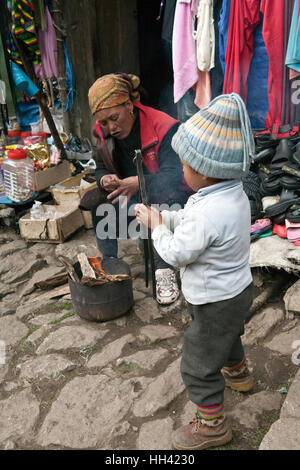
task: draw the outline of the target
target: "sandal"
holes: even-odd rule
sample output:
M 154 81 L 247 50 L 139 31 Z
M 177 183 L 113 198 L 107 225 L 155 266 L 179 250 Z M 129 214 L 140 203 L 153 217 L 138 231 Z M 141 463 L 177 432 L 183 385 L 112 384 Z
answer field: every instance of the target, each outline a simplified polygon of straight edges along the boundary
M 282 213 L 285 217 L 285 212 L 292 206 L 295 204 L 300 204 L 300 198 L 292 198 L 288 199 L 284 199 L 287 198 L 287 194 L 282 195 L 283 201 L 281 197 L 279 202 L 266 208 L 265 213 L 266 217 L 273 219 L 276 216 L 282 215 Z
M 254 157 L 254 161 L 255 163 L 260 162 L 266 162 L 270 161 L 275 154 L 276 153 L 276 149 L 274 147 L 270 147 L 259 151 Z
M 292 205 L 286 214 L 286 219 L 287 219 L 291 222 L 296 223 L 300 222 L 300 205 L 295 205 Z
M 300 192 L 300 178 L 297 178 L 293 176 L 285 175 L 284 176 L 280 178 L 280 183 L 283 188 L 288 189 L 295 190 L 299 190 Z
M 285 163 L 282 167 L 282 171 L 290 175 L 292 175 L 300 179 L 300 169 L 298 164 L 289 162 L 287 163 Z

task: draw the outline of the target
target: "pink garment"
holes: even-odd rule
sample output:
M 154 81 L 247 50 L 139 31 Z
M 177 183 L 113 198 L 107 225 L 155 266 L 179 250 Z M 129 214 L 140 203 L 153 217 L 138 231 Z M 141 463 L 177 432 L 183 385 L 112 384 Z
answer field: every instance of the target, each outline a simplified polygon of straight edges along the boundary
M 174 20 L 172 44 L 173 67 L 174 77 L 174 102 L 176 103 L 183 97 L 185 93 L 197 83 L 198 79 L 198 73 L 195 41 L 193 37 L 194 21 L 194 14 L 193 3 L 191 0 L 189 3 L 178 0 L 176 6 Z
M 49 78 L 58 77 L 57 54 L 57 43 L 56 34 L 53 23 L 51 15 L 48 8 L 47 6 L 45 10 L 46 14 L 47 24 L 48 26 L 46 31 L 38 30 L 38 42 L 41 54 L 42 64 L 41 66 L 36 65 L 34 66 L 36 77 L 42 79 Z

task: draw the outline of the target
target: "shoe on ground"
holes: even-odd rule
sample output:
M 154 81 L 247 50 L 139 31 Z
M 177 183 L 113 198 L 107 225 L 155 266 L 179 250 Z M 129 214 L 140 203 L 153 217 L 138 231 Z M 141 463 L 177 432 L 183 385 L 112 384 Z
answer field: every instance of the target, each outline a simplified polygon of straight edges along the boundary
M 229 372 L 229 371 L 223 368 L 222 371 L 225 381 L 225 385 L 233 390 L 243 392 L 247 392 L 252 389 L 254 384 L 254 380 L 248 369 L 247 365 L 244 365 L 240 370 L 234 371 Z
M 228 424 L 227 419 L 223 418 L 215 420 L 218 424 L 210 425 L 204 424 L 204 420 L 201 420 L 196 414 L 192 422 L 187 425 L 185 425 L 176 430 L 173 435 L 172 442 L 173 447 L 178 450 L 202 450 L 211 447 L 221 446 L 226 444 L 232 440 L 232 431 Z
M 179 290 L 176 278 L 176 274 L 173 270 L 169 268 L 159 269 L 155 270 L 156 288 L 156 298 L 158 303 L 162 305 L 166 305 L 172 303 L 179 298 Z

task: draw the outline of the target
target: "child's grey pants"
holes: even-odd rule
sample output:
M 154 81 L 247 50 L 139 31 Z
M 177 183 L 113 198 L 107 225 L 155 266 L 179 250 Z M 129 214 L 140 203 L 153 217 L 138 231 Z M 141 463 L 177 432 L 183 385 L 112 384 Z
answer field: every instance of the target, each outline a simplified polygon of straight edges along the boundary
M 235 365 L 242 361 L 244 355 L 244 351 L 240 337 L 244 332 L 244 325 L 253 297 L 253 284 L 251 283 L 244 291 L 235 297 L 224 301 L 201 305 L 193 305 L 188 303 L 189 312 L 192 317 L 192 323 L 184 335 L 183 357 L 181 363 L 181 372 L 190 400 L 198 406 L 207 406 L 223 403 L 224 397 L 225 381 L 221 372 L 222 367 Z

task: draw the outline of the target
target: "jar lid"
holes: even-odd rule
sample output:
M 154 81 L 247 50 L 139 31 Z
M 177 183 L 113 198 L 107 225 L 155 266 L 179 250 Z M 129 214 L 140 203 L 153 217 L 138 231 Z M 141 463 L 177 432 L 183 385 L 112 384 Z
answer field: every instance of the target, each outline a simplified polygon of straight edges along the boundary
M 7 156 L 9 159 L 16 160 L 26 159 L 27 157 L 26 151 L 23 149 L 13 149 L 15 150 L 10 150 L 7 152 Z
M 21 131 L 19 130 L 9 130 L 7 134 L 7 136 L 11 138 L 15 137 L 19 137 L 21 135 Z

